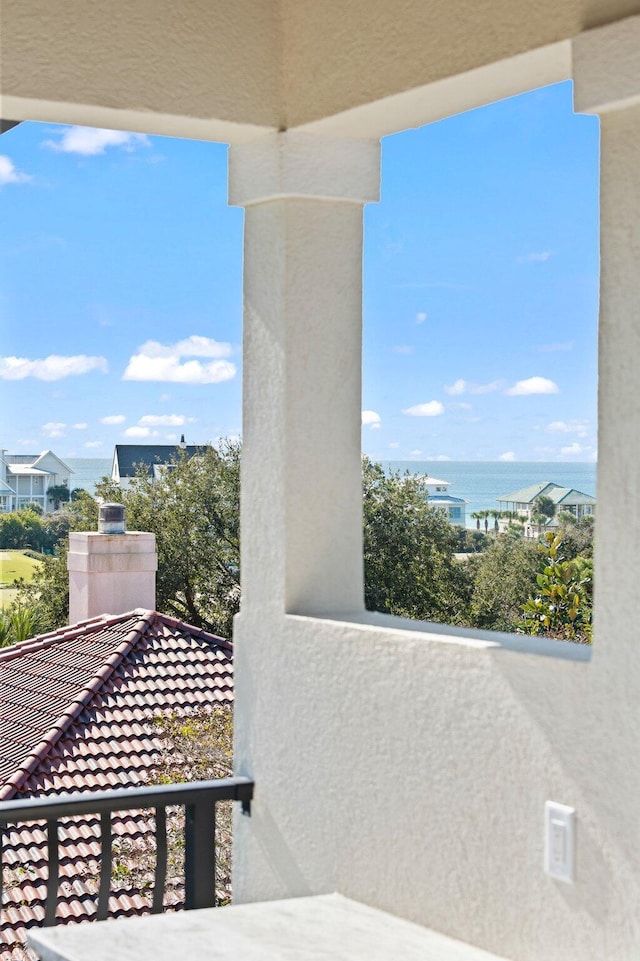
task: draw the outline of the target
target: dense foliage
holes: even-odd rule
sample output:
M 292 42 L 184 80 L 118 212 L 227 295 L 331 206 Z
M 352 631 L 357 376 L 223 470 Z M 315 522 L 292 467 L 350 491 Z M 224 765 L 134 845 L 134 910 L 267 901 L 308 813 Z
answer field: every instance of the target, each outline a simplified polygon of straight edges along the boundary
M 196 457 L 178 456 L 172 466 L 155 479 L 140 471 L 130 489 L 123 491 L 111 482 L 104 482 L 96 492 L 105 501 L 125 504 L 127 529 L 155 533 L 158 558 L 156 601 L 158 609 L 222 636 L 230 636 L 233 616 L 238 611 L 240 598 L 239 575 L 239 490 L 240 444 L 224 441 L 216 448 L 209 446 Z
M 535 585 L 535 578 L 538 567 L 538 556 L 535 542 L 506 534 L 492 539 L 491 544 L 472 573 L 474 584 L 468 620 L 470 625 L 480 628 L 507 631 L 516 631 L 522 620 L 522 609 Z
M 0 611 L 0 648 L 28 639 L 38 634 L 41 628 L 41 617 L 39 605 L 26 605 L 18 602 L 13 604 L 6 610 Z
M 563 540 L 562 535 L 548 532 L 541 538 L 538 549 L 542 556 L 536 578 L 536 591 L 524 605 L 524 626 L 528 633 L 548 635 L 562 639 L 589 642 L 591 638 L 591 599 L 592 563 L 590 559 L 582 558 L 567 560 L 562 552 Z
M 365 457 L 363 467 L 364 557 L 365 601 L 367 609 L 413 618 L 455 623 L 466 623 L 465 615 L 470 600 L 471 584 L 464 567 L 452 556 L 457 549 L 458 539 L 454 529 L 442 512 L 429 506 L 419 479 L 409 475 L 387 474 L 380 464 L 373 463 Z
M 517 518 L 502 535 L 496 529 L 499 512 L 482 512 L 496 516 L 492 532 L 452 527 L 442 512 L 429 506 L 421 482 L 410 475 L 391 474 L 365 458 L 363 462 L 363 499 L 365 604 L 368 609 L 406 617 L 496 630 L 528 632 L 542 632 L 558 638 L 588 641 L 590 636 L 593 519 L 559 516 L 558 564 L 542 557 L 535 540 L 523 538 Z M 103 500 L 123 502 L 127 510 L 127 529 L 154 532 L 158 549 L 157 608 L 218 634 L 229 637 L 240 600 L 239 517 L 239 444 L 224 442 L 191 459 L 183 455 L 157 478 L 149 478 L 142 470 L 130 488 L 124 491 L 105 478 L 97 493 Z M 43 631 L 65 624 L 68 610 L 67 539 L 60 540 L 55 556 L 47 557 L 31 584 L 21 586 L 20 603 L 36 605 Z M 70 530 L 96 530 L 98 502 L 84 493 L 67 505 L 66 522 Z M 561 584 L 572 594 L 571 603 L 558 608 Z M 579 597 L 579 615 L 574 613 L 576 592 Z M 553 578 L 558 584 L 541 583 L 541 578 Z M 547 600 L 555 609 L 542 612 Z M 532 604 L 542 617 L 534 618 Z
M 32 505 L 27 508 L 11 513 L 0 514 L 0 550 L 23 549 L 31 549 L 40 553 L 51 552 L 56 546 L 67 534 L 72 524 L 72 517 L 65 513 L 57 513 L 43 516 L 40 505 Z

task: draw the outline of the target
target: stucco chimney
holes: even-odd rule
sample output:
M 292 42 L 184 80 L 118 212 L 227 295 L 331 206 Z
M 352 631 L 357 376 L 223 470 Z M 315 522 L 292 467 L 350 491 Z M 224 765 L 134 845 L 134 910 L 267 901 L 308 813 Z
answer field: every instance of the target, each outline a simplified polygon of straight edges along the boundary
M 157 562 L 155 534 L 140 532 L 127 532 L 125 528 L 124 507 L 119 504 L 103 504 L 99 510 L 98 532 L 70 532 L 67 565 L 69 573 L 69 620 L 72 624 L 101 614 L 120 614 L 136 608 L 154 609 Z

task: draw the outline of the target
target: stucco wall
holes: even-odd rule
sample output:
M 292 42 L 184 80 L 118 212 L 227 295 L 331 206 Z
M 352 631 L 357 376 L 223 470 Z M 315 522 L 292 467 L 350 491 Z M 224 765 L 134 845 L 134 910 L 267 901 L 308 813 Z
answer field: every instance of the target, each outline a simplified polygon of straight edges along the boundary
M 336 890 L 519 961 L 585 961 L 589 959 L 637 959 L 640 934 L 637 911 L 640 896 L 637 806 L 620 809 L 620 799 L 640 796 L 638 765 L 628 760 L 637 743 L 639 684 L 627 676 L 624 699 L 611 704 L 611 691 L 597 663 L 560 657 L 586 651 L 558 644 L 555 654 L 535 654 L 425 634 L 296 617 L 256 618 L 241 616 L 235 625 L 237 702 L 241 706 L 237 750 L 238 771 L 253 774 L 257 786 L 252 818 L 238 817 L 234 897 L 253 900 Z M 576 884 L 567 886 L 543 873 L 543 808 L 547 798 L 577 808 Z
M 238 816 L 234 897 L 245 901 L 336 890 L 518 961 L 637 961 L 640 942 L 640 835 L 638 827 L 640 708 L 637 629 L 640 521 L 620 512 L 619 503 L 640 497 L 640 451 L 629 440 L 640 428 L 640 403 L 637 393 L 640 229 L 640 107 L 636 107 L 640 20 L 577 43 L 577 95 L 586 108 L 614 107 L 602 125 L 602 276 L 599 401 L 600 487 L 613 492 L 598 518 L 596 562 L 596 625 L 593 656 L 583 647 L 486 636 L 368 617 L 361 611 L 335 619 L 303 617 L 248 602 L 236 622 L 237 767 L 257 781 L 252 818 Z M 547 799 L 576 808 L 575 884 L 565 884 L 544 875 L 544 804 Z M 330 370 L 341 355 L 340 339 L 328 337 L 320 364 Z M 302 446 L 293 430 L 281 449 L 294 465 Z M 282 540 L 266 545 L 281 566 L 288 557 L 290 545 Z M 249 391 L 246 418 L 258 424 L 260 408 Z M 300 234 L 278 241 L 282 258 Z M 297 363 L 291 355 L 282 370 L 285 382 Z M 244 275 L 256 282 L 257 270 L 247 258 Z M 259 527 L 251 523 L 243 538 L 258 539 Z M 247 312 L 246 324 L 257 329 L 260 321 Z M 319 477 L 317 489 L 328 489 L 329 479 Z

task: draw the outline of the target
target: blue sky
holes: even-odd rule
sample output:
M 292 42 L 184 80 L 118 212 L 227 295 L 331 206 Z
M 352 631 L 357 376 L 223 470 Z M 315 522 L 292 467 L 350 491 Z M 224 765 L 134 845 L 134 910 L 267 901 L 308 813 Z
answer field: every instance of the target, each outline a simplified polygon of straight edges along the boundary
M 596 347 L 598 268 L 598 119 L 572 114 L 571 85 L 562 83 L 383 140 L 382 202 L 365 208 L 363 414 L 363 451 L 378 459 L 587 461 L 596 459 Z M 1 445 L 12 452 L 34 452 L 50 447 L 63 457 L 110 456 L 115 442 L 174 442 L 182 432 L 192 444 L 241 433 L 242 211 L 226 204 L 226 147 L 219 145 L 27 122 L 0 137 L 0 403 L 3 411 Z

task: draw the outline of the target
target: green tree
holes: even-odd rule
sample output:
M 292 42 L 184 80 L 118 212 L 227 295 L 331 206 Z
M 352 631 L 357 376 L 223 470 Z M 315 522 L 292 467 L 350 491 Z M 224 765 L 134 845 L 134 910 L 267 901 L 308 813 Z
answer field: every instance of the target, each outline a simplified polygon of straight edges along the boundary
M 364 458 L 363 464 L 364 551 L 365 601 L 367 609 L 413 618 L 452 623 L 467 623 L 471 581 L 464 564 L 458 564 L 453 556 L 457 543 L 457 534 L 442 511 L 429 507 L 419 480 L 409 475 L 387 474 L 381 466 Z
M 591 599 L 592 565 L 588 559 L 566 560 L 562 552 L 562 534 L 547 532 L 540 541 L 538 549 L 542 555 L 536 579 L 537 589 L 523 606 L 524 619 L 523 626 L 528 633 L 548 636 L 587 643 L 591 642 Z
M 41 630 L 42 620 L 39 608 L 18 601 L 13 603 L 8 609 L 0 612 L 0 648 L 6 647 L 18 642 L 28 639 L 38 634 Z
M 553 500 L 547 495 L 541 494 L 533 500 L 532 511 L 532 519 L 535 524 L 539 526 L 544 526 L 550 520 L 554 518 L 556 510 L 556 506 Z
M 481 557 L 475 574 L 470 619 L 472 625 L 479 628 L 506 631 L 517 631 L 522 619 L 522 607 L 535 587 L 535 578 L 538 567 L 538 554 L 535 543 L 525 540 L 519 533 L 517 537 L 506 534 L 495 539 L 489 548 Z
M 18 602 L 37 610 L 39 622 L 39 633 L 45 633 L 56 629 L 68 623 L 69 593 L 69 577 L 66 564 L 68 540 L 66 537 L 58 547 L 54 555 L 45 556 L 36 570 L 30 583 L 20 582 L 18 586 Z
M 67 484 L 63 483 L 58 485 L 53 485 L 48 488 L 47 497 L 49 501 L 53 502 L 55 511 L 60 508 L 61 503 L 70 501 L 70 492 Z
M 124 503 L 128 529 L 155 533 L 158 558 L 156 601 L 158 609 L 218 634 L 230 637 L 233 615 L 238 612 L 240 599 L 239 514 L 239 488 L 240 444 L 224 441 L 216 448 L 210 446 L 192 458 L 180 452 L 171 467 L 156 478 L 150 478 L 141 470 L 128 490 L 122 491 L 108 479 L 97 486 L 97 494 L 104 500 Z

